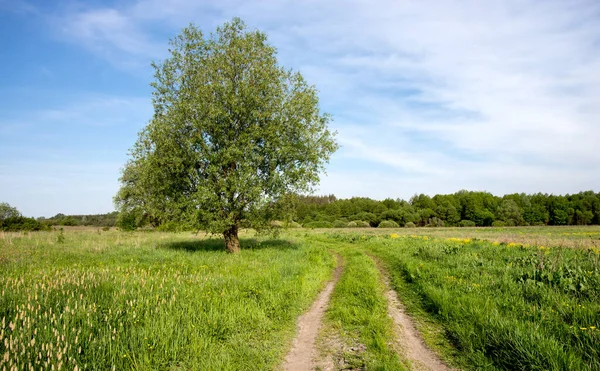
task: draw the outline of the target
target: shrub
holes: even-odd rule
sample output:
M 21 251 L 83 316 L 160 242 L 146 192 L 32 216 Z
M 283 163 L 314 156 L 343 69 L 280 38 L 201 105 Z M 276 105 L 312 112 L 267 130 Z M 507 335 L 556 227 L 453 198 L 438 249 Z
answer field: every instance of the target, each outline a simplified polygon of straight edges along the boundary
M 61 244 L 65 243 L 64 229 L 62 228 L 60 228 L 59 233 L 56 238 L 57 243 Z
M 271 227 L 278 228 L 283 228 L 284 226 L 284 222 L 278 220 L 274 220 L 270 222 Z
M 492 223 L 493 228 L 494 227 L 505 227 L 506 225 L 506 223 L 504 221 L 496 220 Z
M 476 225 L 477 224 L 473 221 L 469 220 L 461 220 L 459 224 L 460 227 L 475 227 Z
M 407 222 L 405 225 L 406 228 L 414 228 L 416 227 L 415 223 L 411 222 Z
M 394 221 L 390 220 L 385 220 L 380 223 L 379 222 L 378 228 L 399 228 L 399 224 Z
M 347 227 L 348 223 L 341 220 L 337 220 L 333 222 L 333 227 L 336 228 L 343 228 Z
M 133 231 L 137 229 L 137 218 L 134 212 L 124 212 L 126 211 L 119 213 L 116 224 L 119 229 L 123 231 Z
M 7 231 L 34 231 L 47 230 L 50 228 L 45 224 L 40 222 L 33 218 L 29 218 L 21 216 L 13 216 L 0 220 L 0 230 Z
M 352 221 L 347 224 L 347 227 L 352 228 L 363 228 L 370 227 L 370 225 L 368 222 L 359 220 L 355 220 L 357 221 Z
M 183 229 L 177 222 L 173 221 L 170 221 L 163 223 L 156 227 L 156 231 L 167 232 L 175 232 L 182 231 Z
M 443 220 L 436 217 L 431 217 L 433 218 L 430 218 L 426 226 L 427 227 L 444 227 L 445 225 L 444 221 Z
M 303 227 L 306 228 L 331 228 L 333 227 L 332 223 L 325 221 L 312 221 L 314 222 L 305 223 Z
M 287 223 L 286 227 L 291 228 L 301 228 L 302 226 L 301 224 L 294 221 L 291 221 Z

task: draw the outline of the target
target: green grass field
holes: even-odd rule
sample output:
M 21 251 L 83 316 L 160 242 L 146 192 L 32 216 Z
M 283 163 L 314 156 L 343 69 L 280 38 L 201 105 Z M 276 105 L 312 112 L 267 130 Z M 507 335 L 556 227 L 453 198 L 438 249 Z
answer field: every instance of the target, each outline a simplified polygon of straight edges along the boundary
M 57 233 L 40 233 L 0 238 L 0 317 L 2 321 L 0 336 L 0 369 L 24 368 L 47 369 L 51 367 L 70 369 L 209 369 L 219 370 L 272 369 L 282 360 L 293 336 L 296 317 L 307 308 L 330 275 L 335 261 L 328 251 L 299 242 L 243 240 L 247 248 L 235 257 L 222 251 L 222 241 L 203 241 L 189 234 L 130 233 L 108 232 L 95 233 L 68 232 L 60 244 Z
M 205 238 L 188 233 L 133 232 L 85 230 L 0 234 L 0 369 L 138 369 L 267 370 L 278 369 L 293 340 L 297 317 L 307 309 L 332 274 L 338 253 L 344 263 L 344 272 L 333 293 L 322 332 L 335 337 L 341 346 L 331 350 L 347 367 L 394 370 L 411 368 L 395 348 L 391 320 L 387 315 L 382 278 L 371 256 L 376 256 L 389 272 L 391 281 L 425 339 L 450 365 L 465 369 L 600 369 L 600 306 L 599 227 L 501 229 L 293 230 L 276 240 L 244 235 L 242 252 L 236 256 L 223 252 L 222 240 Z M 545 244 L 532 244 L 544 237 Z

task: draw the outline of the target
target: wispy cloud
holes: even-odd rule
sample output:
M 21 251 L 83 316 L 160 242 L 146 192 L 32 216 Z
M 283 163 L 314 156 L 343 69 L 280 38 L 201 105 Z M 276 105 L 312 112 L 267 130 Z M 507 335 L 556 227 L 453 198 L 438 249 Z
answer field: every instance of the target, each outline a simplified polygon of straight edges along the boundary
M 334 114 L 343 149 L 334 157 L 321 191 L 351 195 L 406 197 L 415 192 L 452 192 L 460 188 L 485 189 L 498 193 L 518 191 L 573 192 L 600 185 L 600 161 L 598 119 L 600 115 L 600 3 L 594 0 L 504 1 L 349 1 L 227 1 L 211 4 L 189 0 L 138 0 L 118 7 L 71 10 L 62 14 L 64 37 L 124 66 L 164 57 L 167 38 L 193 20 L 206 31 L 234 16 L 240 16 L 253 28 L 264 30 L 279 50 L 281 63 L 299 70 L 320 89 L 324 109 Z M 358 158 L 372 164 L 370 170 L 348 166 Z M 394 185 L 378 187 L 390 193 L 378 193 L 369 178 Z

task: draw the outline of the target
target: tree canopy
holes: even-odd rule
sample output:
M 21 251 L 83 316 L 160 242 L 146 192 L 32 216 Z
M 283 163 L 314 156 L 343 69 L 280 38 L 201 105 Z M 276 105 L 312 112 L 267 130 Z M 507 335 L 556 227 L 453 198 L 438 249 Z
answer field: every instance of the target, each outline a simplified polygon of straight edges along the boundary
M 21 216 L 21 214 L 16 208 L 5 202 L 1 202 L 0 205 L 0 221 L 1 221 L 8 218 Z
M 227 249 L 233 252 L 239 250 L 238 229 L 243 221 L 256 228 L 265 227 L 273 210 L 286 194 L 310 191 L 317 182 L 326 162 L 337 148 L 333 133 L 328 128 L 331 117 L 321 112 L 316 88 L 306 82 L 301 74 L 284 68 L 278 64 L 275 48 L 267 43 L 267 36 L 259 31 L 249 31 L 240 19 L 235 18 L 206 37 L 195 25 L 190 25 L 171 41 L 170 57 L 160 63 L 154 63 L 155 75 L 153 98 L 154 114 L 152 119 L 139 135 L 120 179 L 122 186 L 114 200 L 121 212 L 132 213 L 153 223 L 173 221 L 224 235 Z

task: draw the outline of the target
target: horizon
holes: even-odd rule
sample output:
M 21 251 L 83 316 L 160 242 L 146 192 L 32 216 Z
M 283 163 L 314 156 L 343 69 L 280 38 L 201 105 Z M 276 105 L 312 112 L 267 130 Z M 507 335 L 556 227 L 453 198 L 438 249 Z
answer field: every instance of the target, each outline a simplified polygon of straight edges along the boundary
M 333 156 L 315 194 L 333 194 L 338 198 L 408 199 L 416 194 L 452 194 L 460 190 L 488 192 L 496 196 L 517 193 L 573 194 L 596 189 L 600 183 L 597 121 L 599 117 L 600 66 L 600 3 L 591 0 L 535 2 L 504 1 L 451 3 L 440 1 L 421 3 L 385 1 L 370 3 L 315 2 L 285 3 L 274 1 L 253 2 L 201 3 L 190 0 L 157 1 L 153 0 L 72 2 L 14 1 L 0 0 L 3 51 L 0 98 L 0 202 L 7 202 L 27 216 L 80 215 L 102 214 L 114 211 L 112 199 L 118 189 L 120 172 L 139 132 L 152 117 L 151 90 L 153 70 L 149 63 L 167 58 L 168 41 L 192 21 L 206 34 L 238 15 L 250 28 L 266 32 L 270 44 L 277 48 L 279 64 L 299 72 L 319 90 L 321 109 L 334 117 L 330 128 L 337 131 L 341 147 Z

